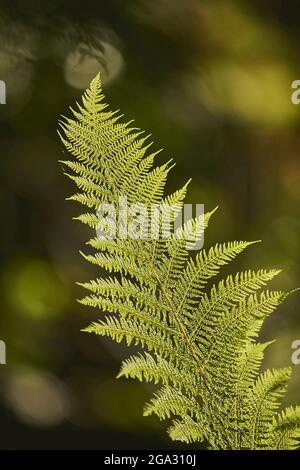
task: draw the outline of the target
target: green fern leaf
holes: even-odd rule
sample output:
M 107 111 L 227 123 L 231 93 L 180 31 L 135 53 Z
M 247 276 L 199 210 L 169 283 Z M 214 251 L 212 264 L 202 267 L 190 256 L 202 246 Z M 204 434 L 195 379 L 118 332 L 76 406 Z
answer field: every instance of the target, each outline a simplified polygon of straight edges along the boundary
M 72 118 L 62 118 L 59 132 L 63 145 L 72 158 L 61 162 L 78 191 L 67 199 L 78 202 L 89 210 L 75 218 L 89 226 L 93 232 L 87 244 L 92 253 L 82 254 L 85 260 L 100 268 L 102 277 L 79 284 L 89 292 L 80 302 L 99 310 L 100 319 L 82 330 L 142 348 L 145 352 L 131 356 L 123 362 L 118 376 L 154 383 L 160 387 L 145 407 L 144 415 L 156 414 L 160 419 L 174 419 L 167 432 L 172 439 L 187 443 L 206 441 L 209 447 L 215 449 L 294 449 L 299 447 L 300 431 L 300 406 L 279 411 L 291 374 L 290 368 L 261 372 L 265 349 L 272 343 L 256 344 L 256 339 L 266 318 L 290 295 L 284 291 L 261 290 L 281 271 L 261 269 L 257 271 L 248 270 L 212 283 L 213 278 L 247 248 L 255 242 L 238 241 L 218 244 L 208 250 L 200 248 L 193 257 L 190 251 L 196 242 L 203 242 L 204 233 L 215 210 L 190 220 L 177 227 L 176 218 L 184 204 L 189 182 L 171 195 L 164 194 L 168 175 L 173 166 L 170 161 L 155 167 L 159 151 L 148 151 L 153 144 L 145 134 L 129 122 L 124 124 L 118 112 L 110 111 L 105 103 L 99 74 L 93 81 L 75 110 L 71 109 Z M 151 229 L 143 222 L 139 236 L 133 237 L 123 233 L 125 223 L 121 224 L 121 232 L 110 238 L 99 234 L 100 215 L 98 211 L 100 204 L 115 204 L 117 217 L 121 218 L 120 198 L 125 198 L 129 204 L 142 204 L 148 217 L 154 208 L 159 210 Z M 132 213 L 127 221 L 135 221 Z

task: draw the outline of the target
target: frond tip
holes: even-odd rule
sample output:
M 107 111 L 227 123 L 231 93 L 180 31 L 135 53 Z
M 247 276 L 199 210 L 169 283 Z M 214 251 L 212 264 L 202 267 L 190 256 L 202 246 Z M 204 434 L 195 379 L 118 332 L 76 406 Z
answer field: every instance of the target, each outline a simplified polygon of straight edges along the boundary
M 160 420 L 173 419 L 168 431 L 171 439 L 187 443 L 206 441 L 211 449 L 295 449 L 299 447 L 300 433 L 300 406 L 279 410 L 291 375 L 291 368 L 284 368 L 260 373 L 265 350 L 273 341 L 261 344 L 254 342 L 265 320 L 290 294 L 282 291 L 262 290 L 281 271 L 260 269 L 256 271 L 249 270 L 226 277 L 213 284 L 214 277 L 254 242 L 238 241 L 217 244 L 209 249 L 200 248 L 192 258 L 189 251 L 195 242 L 201 241 L 214 211 L 192 219 L 177 227 L 174 220 L 184 206 L 188 183 L 167 197 L 165 193 L 167 178 L 173 166 L 170 162 L 155 167 L 155 158 L 160 151 L 149 151 L 152 143 L 131 121 L 123 124 L 120 113 L 108 109 L 102 92 L 100 73 L 93 80 L 75 109 L 71 109 L 72 117 L 64 117 L 59 124 L 61 140 L 71 158 L 61 162 L 77 191 L 67 199 L 80 203 L 87 210 L 75 218 L 92 229 L 92 237 L 87 243 L 90 253 L 81 255 L 99 269 L 100 275 L 97 279 L 78 283 L 89 292 L 79 303 L 98 309 L 100 318 L 83 330 L 144 350 L 123 361 L 118 378 L 129 378 L 154 383 L 158 388 L 144 409 L 144 416 L 155 414 Z M 99 217 L 98 209 L 101 204 L 114 204 L 118 218 L 122 211 L 116 204 L 125 196 L 129 204 L 143 205 L 147 215 L 155 204 L 162 208 L 163 227 L 156 221 L 155 236 L 143 225 L 142 237 L 121 236 L 107 237 L 99 234 Z M 170 216 L 170 207 L 175 209 Z

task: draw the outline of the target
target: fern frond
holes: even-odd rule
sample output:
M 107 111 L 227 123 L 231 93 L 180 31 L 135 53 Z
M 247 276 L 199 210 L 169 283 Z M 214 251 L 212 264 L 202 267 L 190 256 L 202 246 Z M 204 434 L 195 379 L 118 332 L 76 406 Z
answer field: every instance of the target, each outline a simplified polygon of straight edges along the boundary
M 145 407 L 144 410 L 144 416 L 148 416 L 152 414 L 156 414 L 161 420 L 166 419 L 171 417 L 174 415 L 184 418 L 187 416 L 198 418 L 200 414 L 199 405 L 195 398 L 187 396 L 180 391 L 169 386 L 165 386 L 159 390 Z
M 291 368 L 284 368 L 271 371 L 269 370 L 259 377 L 255 383 L 252 389 L 249 390 L 246 400 L 247 402 L 247 418 L 249 425 L 249 446 L 251 449 L 268 448 L 269 435 L 268 432 L 274 416 L 280 405 L 280 401 L 285 393 L 291 376 Z
M 187 368 L 181 368 L 180 370 L 171 363 L 157 354 L 155 358 L 147 352 L 143 355 L 133 356 L 123 362 L 121 369 L 117 377 L 123 377 L 137 379 L 140 381 L 153 382 L 156 384 L 160 382 L 165 385 L 171 385 L 181 391 L 185 391 L 189 395 L 196 395 L 199 388 L 199 381 L 197 381 L 197 376 L 192 370 L 189 363 Z
M 178 310 L 186 314 L 200 299 L 202 295 L 202 289 L 207 284 L 208 280 L 217 274 L 222 266 L 228 263 L 244 250 L 247 247 L 255 242 L 242 242 L 230 242 L 227 244 L 218 244 L 210 249 L 208 253 L 204 250 L 200 251 L 195 260 L 190 260 L 187 266 L 178 280 L 175 289 L 175 298 L 178 299 L 179 305 Z
M 183 419 L 179 420 L 178 419 L 174 420 L 172 426 L 169 427 L 168 432 L 171 439 L 175 441 L 180 441 L 188 444 L 196 442 L 201 442 L 206 438 L 203 434 L 201 425 L 187 415 Z
M 160 268 L 162 277 L 164 278 L 164 287 L 168 288 L 172 288 L 181 275 L 189 256 L 189 252 L 188 248 L 189 244 L 194 243 L 203 239 L 205 229 L 207 228 L 211 217 L 216 210 L 217 209 L 205 214 L 202 222 L 202 217 L 194 218 L 188 221 L 182 226 L 177 229 L 166 242 L 167 255 L 162 259 Z
M 196 325 L 192 335 L 197 336 L 197 331 L 201 330 L 203 323 L 213 316 L 220 316 L 225 314 L 227 310 L 242 301 L 256 290 L 259 289 L 281 272 L 280 270 L 260 270 L 256 272 L 249 271 L 237 273 L 235 277 L 229 275 L 225 280 L 221 280 L 218 284 L 213 286 L 209 295 L 205 294 L 201 297 L 198 308 L 194 312 L 194 319 L 191 321 Z
M 300 406 L 293 407 L 291 406 L 284 410 L 280 414 L 273 418 L 273 422 L 271 428 L 269 432 L 272 440 L 271 449 L 275 450 L 279 450 L 296 449 L 299 447 L 300 431 Z
M 146 350 L 123 361 L 118 377 L 130 378 L 161 385 L 145 407 L 144 415 L 156 414 L 160 419 L 174 419 L 167 432 L 172 439 L 188 443 L 206 441 L 212 449 L 293 449 L 299 447 L 300 431 L 300 407 L 291 407 L 281 412 L 279 408 L 291 374 L 290 368 L 281 369 L 260 373 L 265 349 L 271 342 L 261 344 L 254 342 L 265 320 L 290 293 L 262 289 L 281 271 L 272 269 L 250 270 L 228 276 L 211 285 L 214 277 L 248 247 L 255 242 L 237 241 L 217 244 L 208 250 L 202 248 L 191 257 L 190 250 L 203 244 L 205 231 L 215 210 L 186 221 L 178 227 L 177 217 L 184 206 L 188 183 L 169 196 L 164 195 L 168 174 L 174 166 L 171 161 L 155 166 L 156 158 L 160 151 L 150 150 L 153 144 L 145 133 L 130 122 L 124 123 L 118 111 L 110 111 L 105 103 L 98 74 L 75 109 L 71 109 L 72 117 L 63 117 L 59 124 L 62 143 L 73 159 L 60 161 L 78 191 L 67 199 L 81 203 L 90 210 L 75 217 L 94 231 L 87 245 L 94 253 L 82 254 L 83 258 L 98 267 L 107 275 L 79 284 L 89 292 L 80 302 L 100 310 L 100 319 L 83 330 Z M 154 211 L 156 216 L 150 228 L 145 224 L 141 226 L 140 237 L 130 237 L 128 233 L 116 232 L 113 237 L 99 235 L 100 221 L 99 208 L 102 203 L 114 204 L 116 218 L 123 212 L 118 205 L 121 198 L 126 198 L 128 204 L 144 205 L 147 217 Z
M 150 278 L 149 271 L 144 267 L 143 269 L 142 265 L 138 264 L 136 260 L 131 258 L 125 258 L 121 256 L 117 255 L 112 256 L 104 253 L 97 253 L 94 255 L 86 255 L 83 253 L 81 253 L 84 258 L 88 261 L 100 267 L 106 269 L 110 273 L 115 272 L 113 273 L 129 274 L 133 278 L 142 283 L 152 286 L 155 284 L 155 280 Z
M 184 347 L 181 351 L 174 347 L 170 338 L 165 336 L 164 332 L 151 326 L 146 327 L 135 320 L 131 319 L 111 317 L 106 316 L 104 320 L 92 324 L 88 327 L 82 330 L 89 333 L 94 333 L 103 336 L 108 336 L 119 343 L 124 340 L 129 347 L 132 344 L 136 346 L 139 345 L 151 351 L 177 363 L 186 363 L 187 359 L 184 354 Z

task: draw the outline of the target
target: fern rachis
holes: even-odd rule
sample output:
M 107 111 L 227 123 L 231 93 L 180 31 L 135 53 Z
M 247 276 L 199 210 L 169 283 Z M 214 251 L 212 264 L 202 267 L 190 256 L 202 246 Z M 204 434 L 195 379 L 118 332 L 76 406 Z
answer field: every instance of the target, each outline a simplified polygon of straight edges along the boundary
M 160 231 L 158 237 L 143 239 L 119 238 L 107 239 L 95 235 L 88 243 L 97 253 L 83 254 L 84 258 L 109 272 L 108 276 L 80 284 L 90 292 L 81 302 L 106 312 L 99 321 L 87 327 L 85 331 L 107 336 L 118 342 L 124 340 L 129 344 L 141 345 L 145 352 L 131 357 L 124 361 L 118 376 L 161 383 L 161 387 L 145 407 L 144 415 L 155 414 L 161 419 L 173 418 L 169 431 L 170 438 L 186 442 L 207 441 L 212 449 L 295 449 L 300 435 L 300 407 L 291 407 L 279 412 L 280 403 L 291 374 L 290 368 L 260 372 L 264 351 L 271 343 L 257 344 L 255 340 L 266 317 L 289 295 L 280 291 L 259 291 L 280 272 L 273 270 L 245 271 L 213 284 L 207 293 L 206 286 L 220 271 L 222 266 L 229 263 L 252 244 L 244 241 L 219 244 L 209 250 L 200 249 L 194 257 L 190 256 L 188 244 L 201 238 L 214 211 L 205 215 L 203 226 L 199 227 L 195 218 L 187 222 L 168 238 L 164 238 Z M 126 197 L 129 203 L 144 203 L 148 209 L 153 204 L 182 207 L 186 196 L 187 184 L 170 196 L 163 195 L 166 180 L 171 167 L 170 163 L 152 168 L 158 151 L 147 155 L 150 146 L 147 137 L 129 123 L 120 123 L 121 116 L 107 110 L 98 74 L 84 94 L 77 111 L 73 110 L 73 118 L 64 118 L 60 124 L 62 130 L 61 139 L 73 159 L 62 162 L 80 191 L 70 198 L 91 209 L 76 218 L 96 230 L 98 223 L 97 208 L 104 203 L 117 203 L 120 197 Z M 172 233 L 174 219 L 170 218 L 167 228 Z

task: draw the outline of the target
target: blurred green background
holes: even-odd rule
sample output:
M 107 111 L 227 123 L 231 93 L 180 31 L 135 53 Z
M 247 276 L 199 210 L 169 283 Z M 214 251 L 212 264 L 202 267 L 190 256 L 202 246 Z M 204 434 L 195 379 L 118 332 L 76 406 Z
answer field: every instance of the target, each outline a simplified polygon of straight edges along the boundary
M 78 252 L 91 233 L 71 218 L 81 212 L 78 206 L 64 199 L 73 192 L 72 184 L 64 177 L 59 163 L 63 150 L 56 133 L 57 121 L 79 97 L 94 75 L 101 69 L 105 94 L 113 109 L 119 108 L 140 127 L 152 133 L 157 146 L 165 148 L 160 160 L 174 158 L 177 163 L 167 187 L 171 191 L 193 176 L 187 202 L 204 203 L 207 210 L 220 206 L 207 232 L 205 244 L 236 239 L 262 239 L 263 243 L 252 247 L 230 266 L 231 270 L 264 267 L 281 267 L 285 271 L 272 286 L 289 289 L 300 285 L 300 107 L 291 103 L 291 83 L 300 77 L 300 4 L 297 0 L 223 1 L 203 0 L 61 1 L 0 1 L 0 78 L 7 84 L 7 105 L 0 105 L 1 179 L 1 205 L 0 338 L 7 344 L 7 365 L 0 365 L 0 449 L 41 448 L 96 448 L 117 449 L 182 447 L 169 441 L 164 432 L 166 425 L 153 418 L 142 418 L 142 407 L 153 388 L 134 382 L 115 379 L 121 360 L 131 352 L 124 346 L 79 331 L 100 314 L 75 302 L 83 293 L 74 282 L 90 280 L 97 271 L 82 259 Z M 267 353 L 266 366 L 278 366 L 291 364 L 292 342 L 300 338 L 299 297 L 293 296 L 267 321 L 263 334 L 264 339 L 278 338 Z M 288 402 L 300 401 L 300 366 L 295 366 Z

